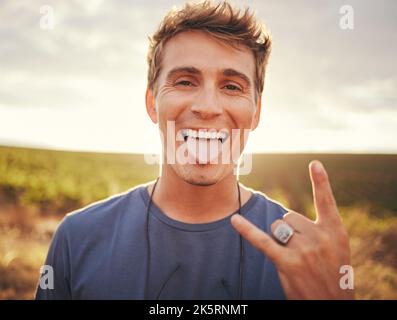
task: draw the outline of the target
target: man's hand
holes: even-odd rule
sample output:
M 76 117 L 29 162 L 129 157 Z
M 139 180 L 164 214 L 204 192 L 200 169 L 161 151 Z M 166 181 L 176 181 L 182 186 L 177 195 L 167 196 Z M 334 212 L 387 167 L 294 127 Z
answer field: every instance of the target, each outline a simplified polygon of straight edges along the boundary
M 340 280 L 342 276 L 339 272 L 341 265 L 350 265 L 350 252 L 348 234 L 341 221 L 338 210 L 326 172 L 322 165 L 319 161 L 312 161 L 309 166 L 315 207 L 317 218 L 314 222 L 300 214 L 295 212 L 288 212 L 281 220 L 277 220 L 271 225 L 273 233 L 278 224 L 286 222 L 294 229 L 294 234 L 285 246 L 280 244 L 267 234 L 238 214 L 234 215 L 231 220 L 232 224 L 239 233 L 254 246 L 273 261 L 277 268 L 281 283 L 285 292 L 287 299 L 354 299 L 353 290 L 349 289 L 344 290 L 340 288 Z

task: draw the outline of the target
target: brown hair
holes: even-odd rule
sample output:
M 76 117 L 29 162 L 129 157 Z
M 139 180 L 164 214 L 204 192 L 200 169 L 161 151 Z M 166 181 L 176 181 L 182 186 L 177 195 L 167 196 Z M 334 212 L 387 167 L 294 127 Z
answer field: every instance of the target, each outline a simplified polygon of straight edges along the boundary
M 162 53 L 165 43 L 175 35 L 184 31 L 195 30 L 206 32 L 224 42 L 236 47 L 241 44 L 252 50 L 256 64 L 255 81 L 256 97 L 261 96 L 264 85 L 265 70 L 271 50 L 271 38 L 265 27 L 256 21 L 253 13 L 251 13 L 247 7 L 243 12 L 232 7 L 228 2 L 224 1 L 216 5 L 210 1 L 206 1 L 193 4 L 187 3 L 182 9 L 172 10 L 165 16 L 158 29 L 153 36 L 149 38 L 150 42 L 147 58 L 148 64 L 148 88 L 154 90 L 155 84 L 161 69 L 161 61 Z

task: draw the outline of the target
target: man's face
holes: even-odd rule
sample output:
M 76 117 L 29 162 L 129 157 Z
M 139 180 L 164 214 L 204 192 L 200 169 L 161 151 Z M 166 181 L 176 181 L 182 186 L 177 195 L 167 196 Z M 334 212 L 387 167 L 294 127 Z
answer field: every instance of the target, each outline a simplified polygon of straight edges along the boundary
M 155 85 L 156 89 L 153 94 L 149 89 L 146 95 L 146 103 L 148 112 L 153 122 L 158 122 L 162 134 L 165 165 L 169 165 L 178 177 L 189 183 L 197 185 L 211 185 L 232 174 L 234 166 L 232 155 L 236 148 L 242 152 L 246 142 L 244 138 L 244 129 L 253 130 L 258 125 L 260 110 L 260 98 L 256 103 L 254 82 L 255 68 L 255 62 L 253 54 L 248 48 L 242 47 L 237 49 L 218 40 L 203 32 L 195 31 L 187 31 L 179 34 L 169 40 L 164 47 L 160 74 Z M 176 127 L 171 137 L 166 133 L 171 121 Z M 221 151 L 229 148 L 230 158 L 225 162 L 225 157 Z M 240 134 L 232 137 L 232 129 L 240 129 Z M 180 163 L 181 155 L 183 159 L 189 159 L 184 163 Z M 175 163 L 170 164 L 168 159 L 175 159 Z M 215 132 L 211 135 L 204 132 Z

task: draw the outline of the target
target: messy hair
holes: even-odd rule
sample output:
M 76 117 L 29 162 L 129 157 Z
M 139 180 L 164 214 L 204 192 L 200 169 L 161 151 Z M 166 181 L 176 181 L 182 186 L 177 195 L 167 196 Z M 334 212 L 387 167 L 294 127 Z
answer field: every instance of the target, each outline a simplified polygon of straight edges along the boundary
M 163 48 L 167 41 L 176 35 L 182 32 L 195 30 L 205 32 L 218 39 L 234 47 L 244 46 L 250 49 L 254 55 L 255 63 L 255 89 L 256 97 L 260 97 L 263 91 L 266 65 L 268 61 L 271 49 L 271 37 L 264 26 L 258 22 L 248 8 L 243 11 L 234 8 L 226 1 L 215 4 L 206 0 L 207 1 L 192 4 L 188 2 L 182 9 L 174 9 L 168 12 L 160 24 L 156 32 L 149 38 L 150 42 L 147 58 L 148 64 L 148 88 L 154 90 L 157 79 L 161 69 L 161 63 Z

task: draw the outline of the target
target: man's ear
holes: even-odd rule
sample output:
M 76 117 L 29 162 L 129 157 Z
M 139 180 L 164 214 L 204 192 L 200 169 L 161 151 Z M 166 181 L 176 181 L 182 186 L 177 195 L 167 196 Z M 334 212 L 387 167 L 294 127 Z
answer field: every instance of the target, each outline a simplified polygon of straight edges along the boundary
M 157 123 L 157 115 L 155 102 L 155 98 L 151 89 L 147 87 L 145 99 L 146 105 L 146 109 L 149 116 L 153 122 L 153 123 Z
M 258 97 L 256 105 L 256 109 L 252 123 L 251 128 L 252 131 L 256 129 L 259 123 L 261 110 L 261 97 Z

